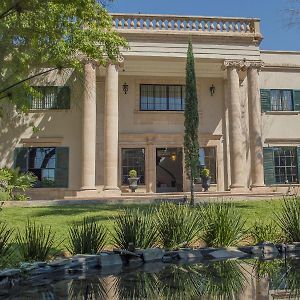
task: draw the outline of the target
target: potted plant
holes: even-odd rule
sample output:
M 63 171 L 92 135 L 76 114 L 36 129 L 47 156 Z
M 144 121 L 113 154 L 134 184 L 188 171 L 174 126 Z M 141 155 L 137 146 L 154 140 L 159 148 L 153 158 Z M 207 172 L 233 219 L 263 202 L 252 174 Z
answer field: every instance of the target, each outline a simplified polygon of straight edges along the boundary
M 137 175 L 137 171 L 133 169 L 129 171 L 129 175 L 128 179 L 129 183 L 129 187 L 131 190 L 131 192 L 135 192 L 138 187 L 139 176 L 138 178 Z
M 211 182 L 210 172 L 209 169 L 205 168 L 201 170 L 200 176 L 202 180 L 202 187 L 204 190 L 204 192 L 207 192 L 210 186 Z

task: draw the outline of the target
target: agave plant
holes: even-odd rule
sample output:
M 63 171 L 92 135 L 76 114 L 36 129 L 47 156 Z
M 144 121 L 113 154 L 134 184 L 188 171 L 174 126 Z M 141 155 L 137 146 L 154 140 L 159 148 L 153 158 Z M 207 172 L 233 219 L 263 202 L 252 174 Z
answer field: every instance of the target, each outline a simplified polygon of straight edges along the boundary
M 244 236 L 245 232 L 244 228 L 245 222 L 241 215 L 235 208 L 234 204 L 230 203 L 220 202 L 222 203 L 213 203 L 203 206 L 199 208 L 200 213 L 204 222 L 204 229 L 202 238 L 206 242 L 207 246 L 212 247 L 219 247 L 236 246 L 241 240 Z
M 199 237 L 200 232 L 202 228 L 201 216 L 196 209 L 187 205 L 179 205 L 171 203 L 164 203 L 157 208 L 155 219 L 156 217 L 156 226 L 158 233 L 159 243 L 164 247 L 168 249 L 175 248 L 181 246 L 188 246 L 194 243 Z
M 55 243 L 55 234 L 50 227 L 48 228 L 43 225 L 38 225 L 34 222 L 31 222 L 28 220 L 23 233 L 18 229 L 16 237 L 16 241 L 19 249 L 21 258 L 26 261 L 43 261 L 47 260 L 54 251 Z
M 282 231 L 286 242 L 300 242 L 300 199 L 298 198 L 294 198 L 292 199 L 284 199 L 280 212 L 275 212 L 275 221 L 278 225 Z
M 126 209 L 117 216 L 114 220 L 114 230 L 112 233 L 114 244 L 117 247 L 123 249 L 129 249 L 132 245 L 136 248 L 146 248 L 154 246 L 156 243 L 157 235 L 153 217 L 152 208 L 147 211 L 142 211 L 138 209 Z
M 261 243 L 266 241 L 275 243 L 279 240 L 279 236 L 277 224 L 273 222 L 267 223 L 265 223 L 261 221 L 256 221 L 253 226 L 250 230 L 250 233 L 256 244 Z
M 105 247 L 107 238 L 107 229 L 102 225 L 97 222 L 92 218 L 87 218 L 85 217 L 82 222 L 78 224 L 76 223 L 72 224 L 69 228 L 69 243 L 67 246 L 68 251 L 72 254 L 94 254 L 100 251 Z

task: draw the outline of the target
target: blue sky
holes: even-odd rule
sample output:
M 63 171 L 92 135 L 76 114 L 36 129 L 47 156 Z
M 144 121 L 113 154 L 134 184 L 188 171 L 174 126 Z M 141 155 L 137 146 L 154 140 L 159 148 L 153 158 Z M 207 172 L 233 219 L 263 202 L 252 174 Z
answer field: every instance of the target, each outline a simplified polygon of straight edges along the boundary
M 190 15 L 213 16 L 251 17 L 256 17 L 261 18 L 261 29 L 264 35 L 264 39 L 260 48 L 267 50 L 295 50 L 300 51 L 300 27 L 292 27 L 288 26 L 288 20 L 286 11 L 290 6 L 291 0 L 183 0 L 115 0 L 108 7 L 108 11 L 115 12 L 131 13 L 174 14 Z

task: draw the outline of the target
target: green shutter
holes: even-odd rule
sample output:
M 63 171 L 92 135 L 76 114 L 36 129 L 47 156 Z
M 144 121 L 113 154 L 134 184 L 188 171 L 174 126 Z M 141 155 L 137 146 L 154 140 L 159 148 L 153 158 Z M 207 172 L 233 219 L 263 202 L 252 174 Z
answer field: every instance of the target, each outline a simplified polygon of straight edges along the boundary
M 70 87 L 68 86 L 57 87 L 57 108 L 60 109 L 70 109 Z
M 14 161 L 14 166 L 15 168 L 19 168 L 21 172 L 27 172 L 28 170 L 28 148 L 27 148 L 19 147 L 21 148 L 16 148 L 15 151 L 14 156 L 15 154 Z
M 264 168 L 265 182 L 265 183 L 268 187 L 268 185 L 275 184 L 275 173 L 274 154 L 274 149 L 269 147 L 263 149 Z
M 56 148 L 56 160 L 55 179 L 56 187 L 66 188 L 68 187 L 69 175 L 69 148 L 65 147 L 60 147 Z
M 293 93 L 294 110 L 295 111 L 300 111 L 300 90 L 294 90 Z
M 298 146 L 297 149 L 297 156 L 298 170 L 298 175 L 297 173 L 298 177 L 298 183 L 300 183 L 300 146 Z
M 262 112 L 271 111 L 271 91 L 266 89 L 261 89 L 260 92 L 261 102 L 261 106 Z

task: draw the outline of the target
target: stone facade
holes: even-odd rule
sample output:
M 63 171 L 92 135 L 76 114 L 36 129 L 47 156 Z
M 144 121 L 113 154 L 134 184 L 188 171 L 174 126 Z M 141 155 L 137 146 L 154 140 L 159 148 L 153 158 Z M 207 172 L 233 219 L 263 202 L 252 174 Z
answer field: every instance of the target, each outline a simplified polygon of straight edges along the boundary
M 141 85 L 185 86 L 185 62 L 188 38 L 192 37 L 195 59 L 200 118 L 199 131 L 200 147 L 213 149 L 214 156 L 215 180 L 211 187 L 211 191 L 239 193 L 286 191 L 287 187 L 274 170 L 274 177 L 278 182 L 265 185 L 264 147 L 292 147 L 296 149 L 300 144 L 300 115 L 294 101 L 294 109 L 261 111 L 261 90 L 282 90 L 295 91 L 300 90 L 300 52 L 262 51 L 259 46 L 262 39 L 258 19 L 212 18 L 170 16 L 122 15 L 113 15 L 114 27 L 129 41 L 130 49 L 123 52 L 123 59 L 116 65 L 109 63 L 104 67 L 87 61 L 82 74 L 76 74 L 71 70 L 50 73 L 41 81 L 31 84 L 42 86 L 70 86 L 71 109 L 32 109 L 28 116 L 18 116 L 8 105 L 6 117 L 2 122 L 0 134 L 0 166 L 12 167 L 16 162 L 15 148 L 40 148 L 63 147 L 68 148 L 68 186 L 39 188 L 31 190 L 32 198 L 56 199 L 66 197 L 103 197 L 118 196 L 129 191 L 128 186 L 124 181 L 126 167 L 135 167 L 125 162 L 123 149 L 141 149 L 144 156 L 143 181 L 139 186 L 137 193 L 175 192 L 188 191 L 189 183 L 183 167 L 184 154 L 180 154 L 183 146 L 184 124 L 184 112 L 180 110 L 141 110 Z M 158 183 L 158 149 L 173 149 L 168 158 L 181 158 L 181 168 L 165 174 L 171 173 L 170 185 Z M 293 186 L 298 187 L 295 177 L 300 171 L 297 167 L 297 173 L 293 178 Z M 37 126 L 41 131 L 33 132 L 30 124 Z M 196 185 L 196 190 L 201 191 L 201 185 Z M 56 169 L 59 160 L 56 156 Z

